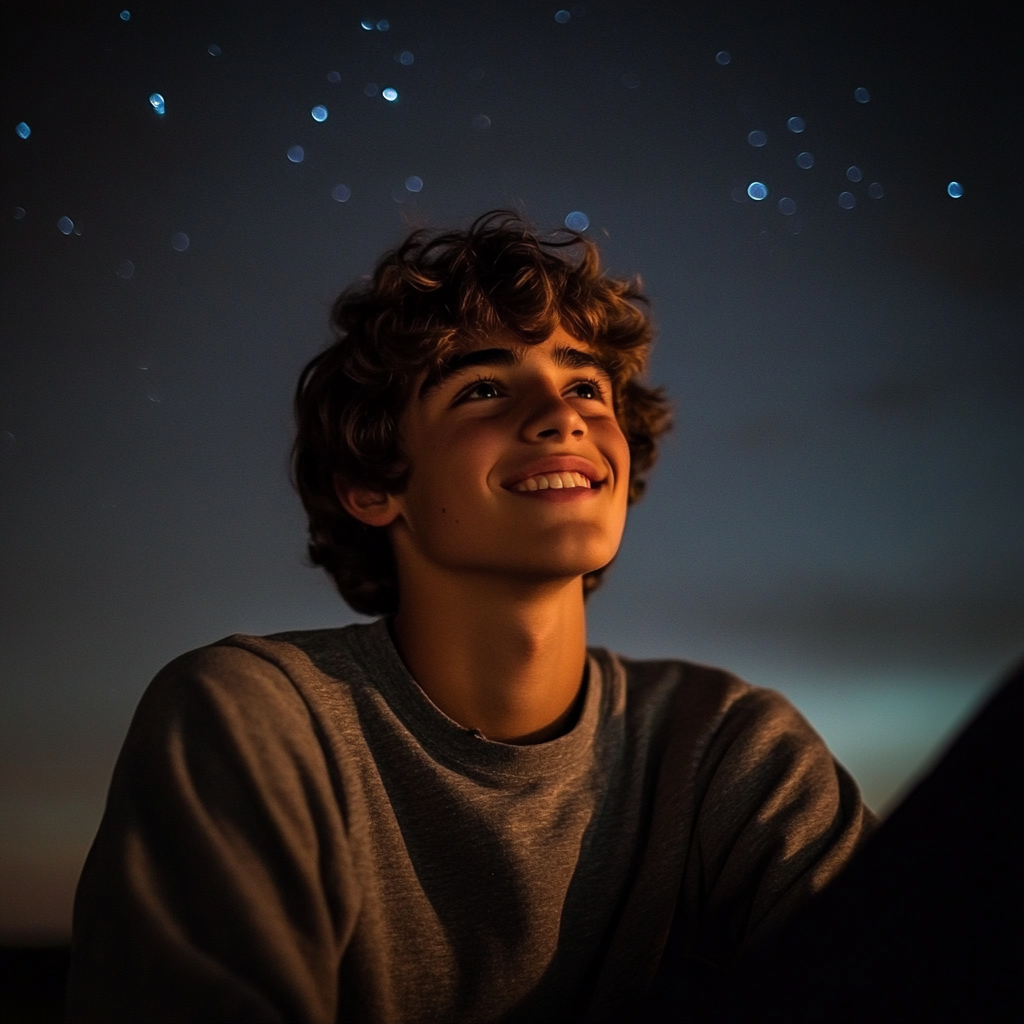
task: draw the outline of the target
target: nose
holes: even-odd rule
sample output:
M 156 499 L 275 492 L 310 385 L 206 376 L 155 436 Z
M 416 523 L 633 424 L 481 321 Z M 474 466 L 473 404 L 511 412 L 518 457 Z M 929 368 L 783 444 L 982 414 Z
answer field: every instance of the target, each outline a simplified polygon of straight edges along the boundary
M 553 387 L 546 386 L 539 388 L 523 424 L 523 439 L 532 442 L 544 440 L 562 441 L 571 437 L 582 438 L 587 432 L 586 422 L 573 406 Z

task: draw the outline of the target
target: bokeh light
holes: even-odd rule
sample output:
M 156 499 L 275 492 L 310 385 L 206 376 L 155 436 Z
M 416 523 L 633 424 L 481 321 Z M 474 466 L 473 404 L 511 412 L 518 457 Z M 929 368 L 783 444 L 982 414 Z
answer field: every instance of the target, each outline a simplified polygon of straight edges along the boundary
M 855 196 L 850 192 L 844 191 L 839 194 L 838 203 L 840 207 L 846 210 L 851 210 L 856 204 Z
M 489 129 L 491 126 L 492 122 L 490 117 L 484 114 L 478 114 L 472 120 L 471 125 L 475 130 L 482 131 Z
M 423 180 L 418 176 L 415 175 L 408 177 L 405 183 L 405 188 L 412 193 L 418 193 L 423 189 L 424 185 Z
M 731 61 L 731 54 L 725 50 L 721 50 L 716 54 L 715 59 L 718 64 L 722 66 L 728 65 Z
M 582 232 L 586 231 L 589 227 L 590 222 L 588 217 L 583 211 L 571 211 L 565 218 L 564 223 L 566 227 L 573 231 Z
M 868 191 L 869 196 L 876 199 L 882 198 L 884 194 L 883 186 L 877 182 L 869 184 Z
M 131 279 L 135 271 L 135 264 L 130 260 L 123 260 L 115 269 L 115 275 L 124 280 Z
M 287 151 L 287 159 L 293 163 L 301 163 L 304 159 L 305 154 L 303 146 L 297 145 L 292 145 Z
M 951 181 L 947 187 L 947 191 L 950 197 L 955 199 L 963 197 L 964 191 L 962 185 L 956 181 Z
M 328 115 L 328 111 L 326 107 L 322 105 L 315 105 L 311 111 L 311 115 L 314 121 L 321 123 L 327 119 Z
M 119 16 L 122 21 L 126 22 L 130 20 L 131 15 L 129 10 L 126 9 L 121 11 Z
M 758 130 L 753 130 L 747 135 L 747 140 L 750 145 L 756 148 L 760 148 L 766 145 L 767 141 L 767 135 L 764 131 Z
M 814 156 L 809 152 L 805 151 L 797 155 L 796 162 L 801 169 L 808 170 L 814 166 Z
M 398 96 L 397 90 L 392 87 L 387 87 L 383 89 L 381 94 L 386 101 L 393 102 L 397 100 Z
M 164 115 L 166 109 L 164 97 L 159 93 L 154 92 L 149 98 L 149 102 L 153 110 L 159 115 Z
M 189 248 L 190 242 L 189 236 L 184 232 L 176 232 L 171 239 L 171 247 L 178 252 L 184 252 Z
M 402 51 L 396 55 L 396 60 L 404 66 L 411 66 L 414 62 L 414 54 L 409 51 Z
M 16 125 L 15 131 L 18 136 L 23 139 L 27 139 L 31 133 L 31 129 L 28 124 L 23 121 Z
M 747 188 L 747 195 L 752 199 L 756 201 L 761 201 L 768 197 L 769 191 L 767 186 L 763 183 L 759 181 L 752 181 Z
M 796 133 L 801 133 L 805 130 L 806 126 L 804 119 L 798 116 L 793 116 L 788 119 L 787 124 L 789 131 Z
M 376 29 L 381 32 L 387 32 L 390 27 L 390 23 L 385 19 L 380 19 L 376 24 Z
M 66 216 L 62 216 L 58 221 L 57 226 L 60 232 L 66 236 L 71 234 L 75 226 L 73 220 Z
M 861 181 L 863 176 L 860 168 L 855 165 L 851 165 L 846 172 L 846 176 L 849 181 L 856 183 Z
M 554 16 L 555 21 L 560 24 L 564 24 L 570 22 L 571 15 L 569 11 L 563 9 L 556 12 Z
M 330 83 L 335 84 L 340 83 L 341 79 L 340 71 L 333 70 L 327 73 L 327 79 Z
M 375 28 L 375 23 L 371 20 L 365 19 L 360 22 L 362 28 L 367 31 L 373 31 Z
M 23 207 L 15 206 L 13 211 L 14 219 L 19 220 L 24 219 L 27 213 L 27 211 Z
M 785 197 L 780 199 L 778 205 L 779 212 L 786 216 L 790 216 L 795 214 L 797 208 L 796 203 L 791 197 Z
M 347 202 L 352 193 L 351 188 L 344 184 L 337 184 L 332 189 L 331 194 L 333 199 L 340 203 Z
M 217 43 L 212 43 L 206 48 L 210 56 L 216 57 L 220 56 L 222 52 L 221 48 Z
M 854 98 L 858 103 L 865 104 L 869 102 L 871 97 L 870 96 L 869 90 L 863 87 L 857 87 L 854 92 Z

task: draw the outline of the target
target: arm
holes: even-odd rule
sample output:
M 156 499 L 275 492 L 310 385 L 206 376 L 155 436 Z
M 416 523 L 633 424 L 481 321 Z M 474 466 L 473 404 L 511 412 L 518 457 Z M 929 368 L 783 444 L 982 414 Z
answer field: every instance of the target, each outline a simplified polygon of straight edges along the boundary
M 682 947 L 691 955 L 715 964 L 729 963 L 740 948 L 760 940 L 839 874 L 877 824 L 850 775 L 836 762 L 818 734 L 782 696 L 770 690 L 749 689 L 731 705 L 708 744 L 696 775 L 697 821 L 678 914 L 685 936 Z
M 140 703 L 114 772 L 104 818 L 80 880 L 75 909 L 74 942 L 68 1002 L 68 1021 L 166 1021 L 324 1022 L 336 1020 L 338 963 L 353 928 L 357 907 L 341 806 L 310 713 L 283 672 L 245 650 L 212 646 L 177 659 L 158 675 Z

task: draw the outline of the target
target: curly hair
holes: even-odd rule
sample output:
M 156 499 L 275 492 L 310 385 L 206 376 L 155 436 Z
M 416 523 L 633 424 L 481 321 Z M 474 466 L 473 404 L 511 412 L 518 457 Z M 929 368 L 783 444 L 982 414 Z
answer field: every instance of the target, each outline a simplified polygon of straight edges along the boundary
M 341 507 L 334 486 L 335 474 L 352 483 L 397 494 L 403 491 L 411 471 L 400 442 L 399 423 L 414 381 L 474 340 L 509 332 L 528 345 L 543 342 L 560 324 L 570 335 L 593 346 L 612 379 L 615 411 L 631 452 L 629 504 L 639 500 L 656 457 L 657 440 L 670 426 L 669 406 L 662 390 L 642 383 L 654 336 L 639 278 L 620 280 L 603 275 L 596 243 L 569 229 L 542 238 L 514 212 L 498 210 L 479 217 L 468 230 L 433 234 L 417 229 L 396 249 L 383 254 L 371 278 L 350 286 L 335 300 L 330 320 L 334 341 L 307 364 L 300 376 L 294 402 L 297 432 L 292 451 L 292 478 L 309 518 L 309 560 L 331 574 L 342 597 L 355 611 L 369 615 L 394 614 L 399 602 L 397 571 L 387 530 L 362 524 Z M 598 585 L 607 566 L 584 576 L 584 594 L 590 594 Z

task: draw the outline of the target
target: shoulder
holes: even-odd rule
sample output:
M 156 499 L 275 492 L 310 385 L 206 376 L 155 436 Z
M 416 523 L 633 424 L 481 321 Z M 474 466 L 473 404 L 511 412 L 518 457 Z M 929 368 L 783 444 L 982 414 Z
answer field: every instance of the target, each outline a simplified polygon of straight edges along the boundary
M 301 692 L 308 677 L 315 674 L 331 676 L 335 683 L 343 685 L 360 672 L 360 648 L 372 647 L 375 639 L 365 634 L 377 632 L 375 623 L 370 626 L 359 625 L 336 628 L 283 632 L 264 636 L 234 634 L 202 647 L 187 652 L 172 660 L 158 673 L 149 690 L 164 697 L 186 698 L 201 695 L 227 701 L 237 700 L 246 701 L 257 695 L 287 699 Z
M 110 802 L 143 813 L 155 794 L 162 794 L 158 802 L 169 807 L 197 800 L 230 817 L 240 807 L 252 821 L 263 821 L 272 806 L 284 808 L 314 801 L 327 805 L 337 801 L 336 787 L 345 775 L 351 736 L 357 737 L 358 722 L 345 701 L 345 688 L 322 674 L 300 647 L 284 638 L 235 635 L 183 654 L 161 668 L 139 701 L 118 758 L 112 781 Z M 330 704 L 331 687 L 339 696 Z M 317 687 L 329 694 L 319 697 Z
M 161 708 L 185 708 L 195 704 L 245 707 L 257 702 L 289 703 L 296 691 L 286 672 L 260 649 L 264 642 L 263 638 L 231 636 L 212 644 L 189 651 L 173 659 L 158 672 L 144 694 L 140 706 L 140 711 Z
M 680 659 L 637 660 L 605 652 L 607 656 L 621 665 L 630 693 L 638 698 L 650 698 L 657 694 L 671 694 L 678 700 L 710 703 L 716 705 L 727 705 L 755 688 L 736 675 L 724 669 Z
M 675 749 L 678 757 L 710 785 L 712 777 L 747 780 L 762 779 L 780 771 L 833 775 L 833 759 L 823 740 L 787 698 L 777 691 L 755 686 L 728 670 L 684 660 L 634 660 L 603 652 L 593 652 L 602 655 L 621 681 L 626 719 L 650 743 L 667 752 Z
M 343 691 L 344 679 L 326 676 L 314 659 L 318 651 L 344 652 L 347 646 L 344 628 L 270 635 L 265 637 L 236 634 L 178 656 L 161 669 L 144 692 L 133 719 L 128 741 L 153 743 L 158 736 L 207 734 L 214 730 L 221 736 L 261 736 L 268 742 L 292 742 L 301 737 L 307 737 L 323 713 L 322 690 Z
M 614 689 L 620 687 L 627 717 L 642 720 L 652 725 L 656 722 L 670 732 L 683 730 L 693 743 L 721 727 L 725 720 L 738 714 L 742 717 L 772 714 L 777 702 L 786 703 L 784 698 L 770 691 L 760 690 L 727 670 L 681 659 L 638 660 L 596 649 L 592 653 L 607 667 Z
M 620 670 L 629 700 L 637 704 L 658 703 L 675 716 L 704 719 L 719 728 L 728 725 L 733 728 L 754 727 L 761 729 L 810 728 L 787 698 L 777 691 L 756 686 L 725 669 L 680 659 L 636 660 L 604 651 L 594 651 Z

